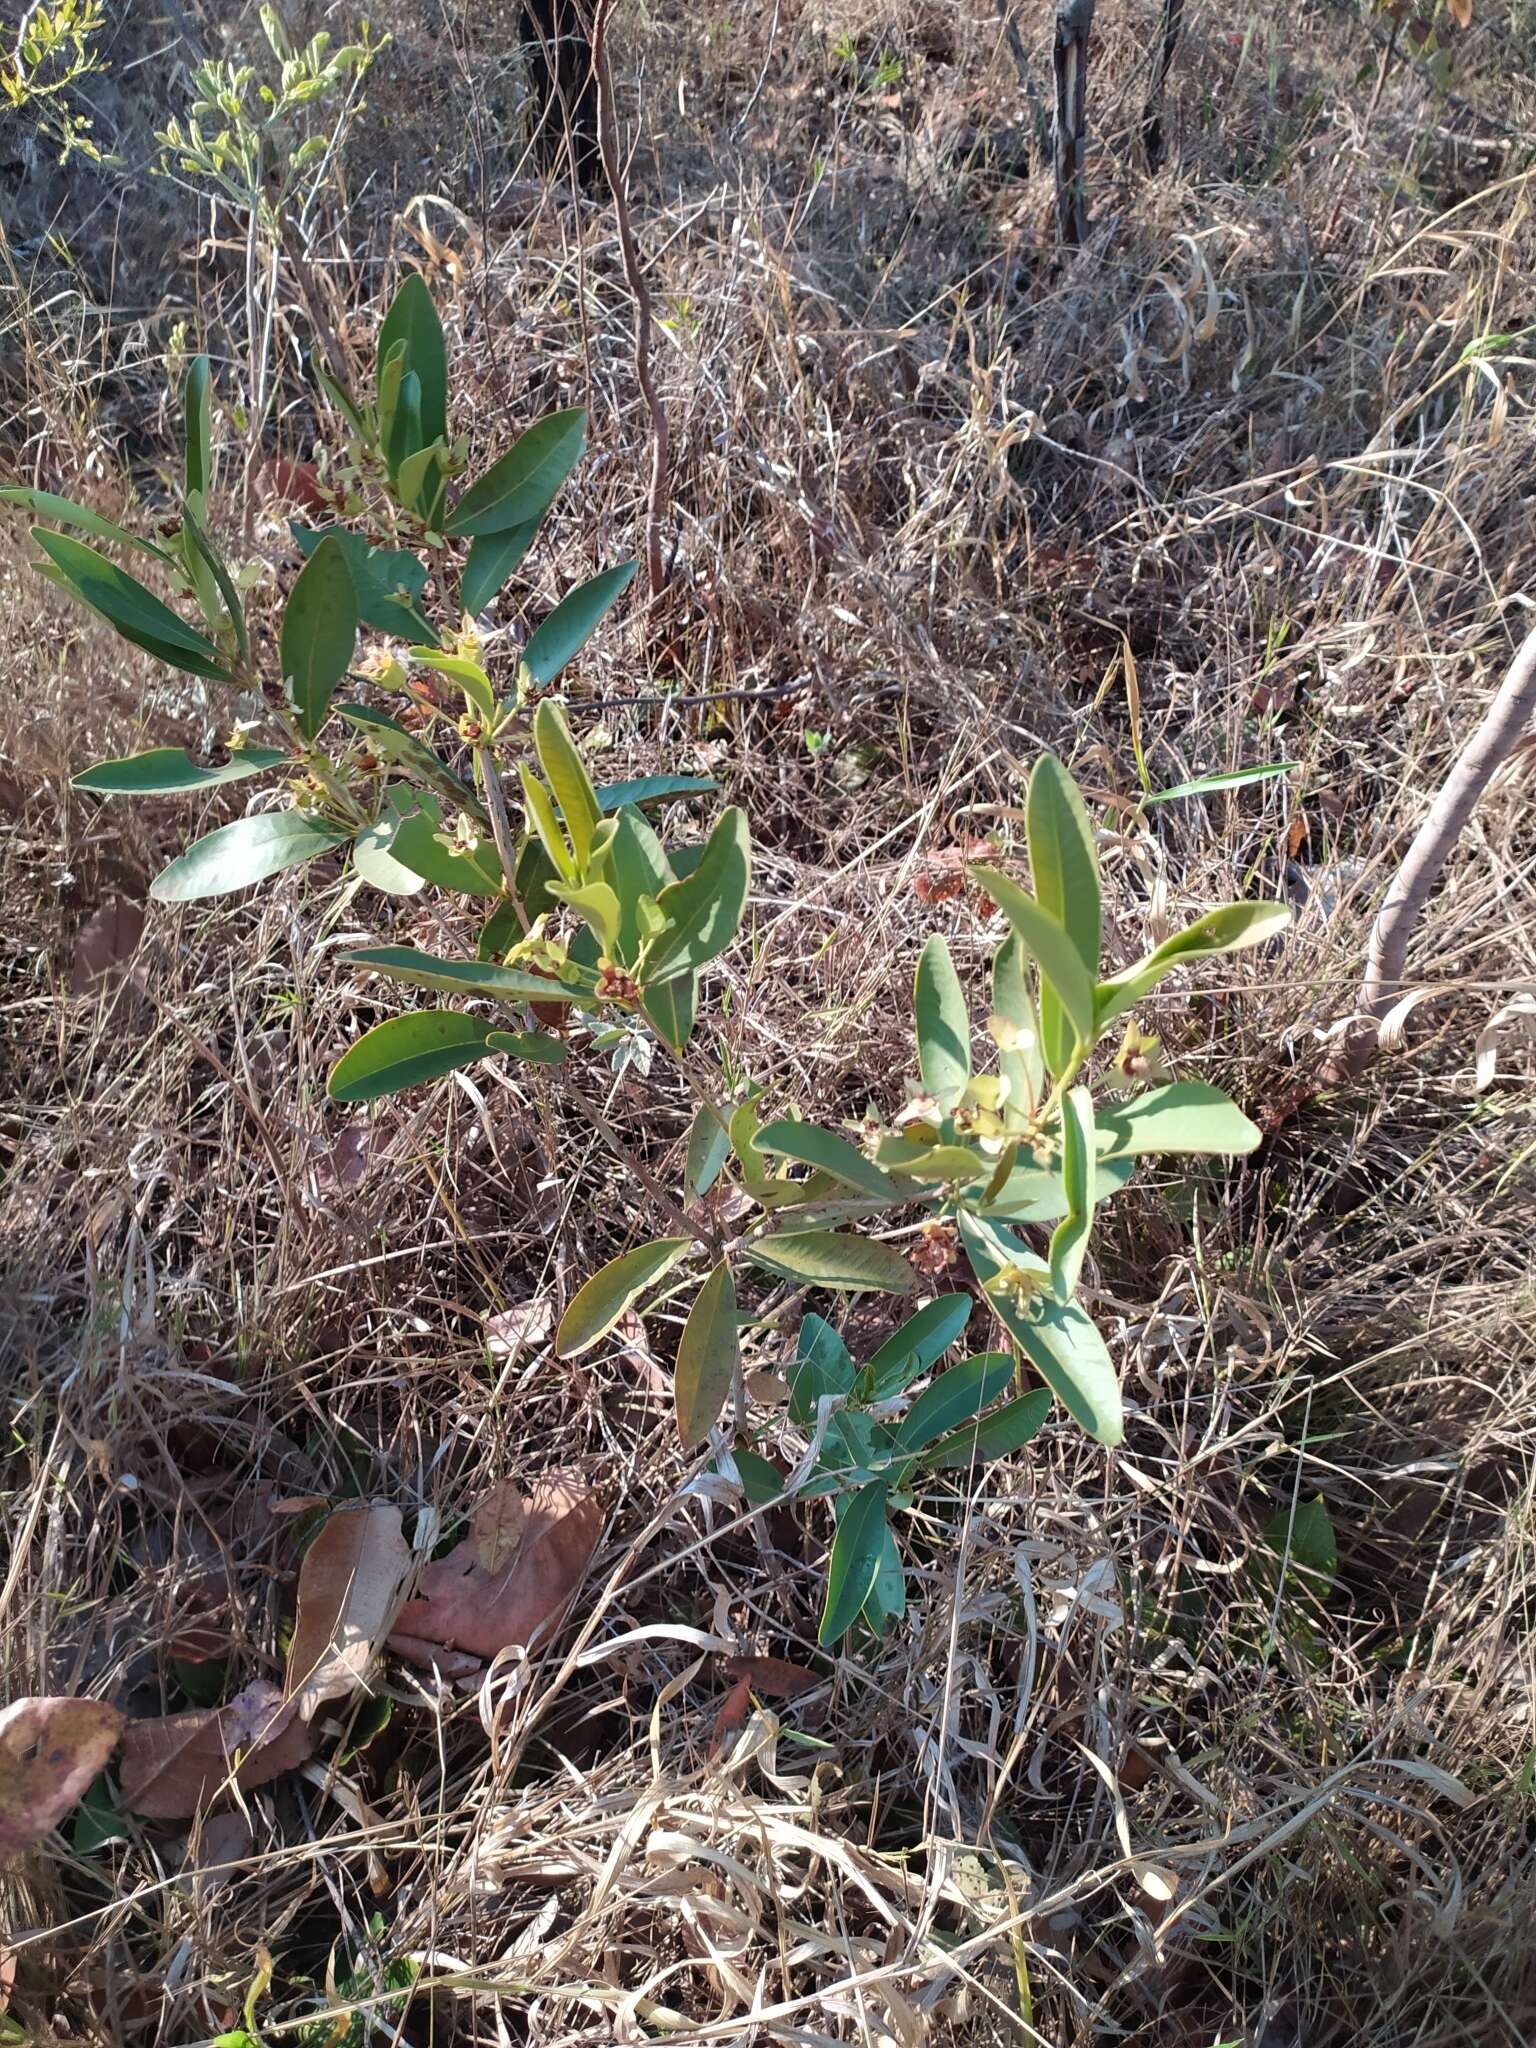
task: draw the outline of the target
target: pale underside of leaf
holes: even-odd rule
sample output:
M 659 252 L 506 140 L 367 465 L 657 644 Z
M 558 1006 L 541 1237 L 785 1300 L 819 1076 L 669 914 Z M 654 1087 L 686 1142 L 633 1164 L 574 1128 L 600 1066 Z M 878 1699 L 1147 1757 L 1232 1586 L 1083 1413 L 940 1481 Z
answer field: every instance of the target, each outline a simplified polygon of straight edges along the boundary
M 306 1551 L 299 1578 L 296 1622 L 287 1665 L 286 1690 L 302 1719 L 308 1721 L 325 1701 L 345 1696 L 361 1686 L 390 1625 L 412 1557 L 403 1537 L 400 1510 L 392 1504 L 374 1503 L 335 1511 Z

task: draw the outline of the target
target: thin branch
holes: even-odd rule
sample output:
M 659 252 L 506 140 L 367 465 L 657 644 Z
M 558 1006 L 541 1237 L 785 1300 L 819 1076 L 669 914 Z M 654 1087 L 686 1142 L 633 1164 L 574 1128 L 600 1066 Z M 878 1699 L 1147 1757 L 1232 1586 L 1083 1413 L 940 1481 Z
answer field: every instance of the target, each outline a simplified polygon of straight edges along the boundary
M 351 387 L 352 372 L 341 347 L 337 320 L 328 317 L 323 306 L 317 278 L 298 233 L 285 218 L 280 229 L 282 248 L 300 292 L 316 346 L 321 350 L 332 377 L 344 391 Z
M 692 694 L 662 693 L 616 697 L 602 697 L 584 702 L 583 708 L 591 712 L 619 708 L 694 708 L 726 702 L 751 702 L 779 700 L 813 688 L 813 678 L 806 673 L 779 685 L 739 688 Z
M 1010 0 L 995 0 L 996 11 L 1015 66 L 1020 85 L 1028 92 L 1033 91 L 1027 53 Z
M 647 572 L 652 604 L 658 600 L 667 580 L 661 539 L 669 502 L 669 426 L 653 380 L 651 360 L 652 312 L 650 295 L 642 273 L 630 215 L 624 171 L 618 156 L 611 68 L 607 56 L 607 31 L 615 0 L 598 0 L 592 32 L 593 67 L 597 85 L 598 139 L 603 168 L 613 196 L 623 267 L 635 307 L 634 355 L 636 375 L 649 414 L 651 441 L 651 471 L 648 492 L 645 537 Z
M 1409 946 L 1421 914 L 1451 852 L 1493 774 L 1514 749 L 1536 708 L 1536 632 L 1533 628 L 1517 652 L 1481 723 L 1456 761 L 1414 837 L 1373 927 L 1365 971 L 1350 1025 L 1323 1070 L 1323 1086 L 1357 1080 L 1378 1047 L 1377 1027 L 1400 993 Z
M 1143 112 L 1142 141 L 1148 167 L 1155 170 L 1161 163 L 1165 153 L 1163 110 L 1167 81 L 1175 56 L 1182 27 L 1185 0 L 1164 0 L 1160 36 L 1154 63 L 1153 77 Z
M 482 744 L 476 748 L 475 757 L 490 819 L 493 838 L 504 875 L 506 894 L 515 901 L 516 842 L 513 835 L 499 774 L 490 745 Z
M 662 1185 L 619 1135 L 602 1110 L 567 1076 L 564 1084 L 566 1093 L 589 1122 L 603 1144 L 645 1190 L 660 1210 L 668 1216 L 679 1233 L 694 1241 L 700 1234 L 684 1208 Z M 559 984 L 552 984 L 557 1000 Z
M 1087 128 L 1086 92 L 1088 47 L 1096 0 L 1057 0 L 1053 59 L 1056 99 L 1055 140 L 1056 207 L 1058 235 L 1063 242 L 1077 247 L 1085 240 L 1088 228 L 1085 170 Z

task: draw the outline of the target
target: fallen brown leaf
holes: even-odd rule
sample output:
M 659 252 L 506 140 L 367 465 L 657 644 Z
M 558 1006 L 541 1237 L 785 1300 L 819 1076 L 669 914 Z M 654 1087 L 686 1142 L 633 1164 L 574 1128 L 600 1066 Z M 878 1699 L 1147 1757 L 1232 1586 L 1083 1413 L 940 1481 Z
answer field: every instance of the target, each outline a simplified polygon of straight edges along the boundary
M 718 1756 L 728 1740 L 748 1724 L 753 1694 L 791 1700 L 824 1684 L 823 1677 L 812 1669 L 786 1660 L 752 1655 L 734 1655 L 722 1658 L 721 1671 L 732 1683 L 714 1721 L 708 1755 L 711 1760 Z
M 125 1728 L 120 1800 L 125 1809 L 148 1818 L 187 1818 L 203 1806 L 227 1797 L 233 1784 L 246 1792 L 266 1784 L 309 1758 L 315 1742 L 312 1727 L 300 1718 L 278 1688 L 266 1681 L 256 1681 L 222 1708 L 130 1721 Z
M 227 1572 L 213 1569 L 187 1585 L 180 1595 L 182 1610 L 175 1635 L 166 1643 L 167 1656 L 190 1665 L 211 1662 L 228 1656 L 232 1646 L 231 1601 L 232 1593 Z
M 368 1160 L 369 1134 L 366 1127 L 349 1127 L 340 1134 L 330 1151 L 326 1164 L 329 1177 L 336 1187 L 344 1188 L 358 1185 L 365 1176 Z
M 141 940 L 145 924 L 143 907 L 124 898 L 113 898 L 99 908 L 76 935 L 70 980 L 71 993 L 78 994 L 89 992 L 103 974 L 131 959 Z
M 746 1390 L 752 1399 L 763 1406 L 779 1406 L 787 1403 L 790 1393 L 788 1381 L 780 1374 L 758 1367 L 747 1373 L 745 1380 Z
M 265 497 L 297 504 L 312 514 L 324 514 L 330 507 L 330 501 L 325 493 L 315 465 L 290 459 L 273 453 L 263 462 L 260 473 L 260 487 Z
M 822 1675 L 807 1667 L 783 1659 L 746 1655 L 727 1657 L 723 1663 L 724 1675 L 738 1682 L 745 1681 L 753 1691 L 775 1698 L 794 1699 L 824 1683 Z
M 267 1504 L 267 1513 L 275 1518 L 301 1515 L 329 1505 L 328 1496 L 309 1494 L 270 1500 Z
M 470 1541 L 474 1543 L 476 1569 L 490 1575 L 506 1573 L 515 1562 L 523 1545 L 528 1515 L 527 1505 L 514 1482 L 505 1479 L 494 1489 L 472 1519 Z
M 26 1697 L 0 1710 L 0 1856 L 22 1852 L 50 1832 L 73 1806 L 106 1763 L 118 1741 L 124 1719 L 118 1709 L 104 1702 L 64 1697 Z
M 487 1348 L 493 1357 L 508 1358 L 536 1348 L 548 1339 L 554 1329 L 555 1313 L 553 1301 L 546 1297 L 520 1303 L 485 1319 L 485 1337 Z
M 288 1659 L 285 1689 L 302 1720 L 308 1721 L 325 1701 L 347 1695 L 360 1686 L 389 1629 L 412 1558 L 402 1534 L 400 1509 L 390 1504 L 373 1503 L 336 1510 L 326 1521 L 306 1551 L 299 1575 L 296 1622 Z
M 583 1580 L 605 1521 L 602 1499 L 578 1476 L 554 1474 L 538 1479 L 525 1502 L 511 1481 L 499 1482 L 474 1513 L 469 1534 L 448 1556 L 425 1567 L 416 1594 L 401 1607 L 389 1645 L 414 1663 L 440 1662 L 443 1649 L 489 1658 L 511 1645 L 530 1647 L 552 1634 Z
M 204 1899 L 227 1887 L 239 1873 L 239 1868 L 254 1851 L 254 1839 L 248 1817 L 236 1808 L 206 1816 L 197 1830 L 194 1843 L 190 1840 L 183 1869 L 192 1877 L 195 1896 Z
M 640 1388 L 670 1406 L 672 1399 L 672 1381 L 656 1361 L 643 1320 L 631 1309 L 625 1313 L 614 1327 L 613 1337 L 622 1347 L 618 1355 L 621 1362 L 631 1369 Z

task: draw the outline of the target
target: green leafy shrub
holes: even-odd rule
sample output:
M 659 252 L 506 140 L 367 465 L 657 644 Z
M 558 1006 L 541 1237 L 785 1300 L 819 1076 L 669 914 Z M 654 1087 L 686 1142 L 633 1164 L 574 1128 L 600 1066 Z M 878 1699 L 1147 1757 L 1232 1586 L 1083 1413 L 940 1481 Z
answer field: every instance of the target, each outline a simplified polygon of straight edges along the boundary
M 140 540 L 76 504 L 19 488 L 4 493 L 39 516 L 40 571 L 165 664 L 261 698 L 267 719 L 233 731 L 225 760 L 206 765 L 170 748 L 85 770 L 76 786 L 113 795 L 198 790 L 251 775 L 281 777 L 288 799 L 197 840 L 152 885 L 162 902 L 215 897 L 345 848 L 363 880 L 392 893 L 432 886 L 476 901 L 485 913 L 474 958 L 439 957 L 405 945 L 366 947 L 347 957 L 388 982 L 481 1004 L 406 1010 L 367 1030 L 329 1075 L 334 1100 L 362 1103 L 493 1057 L 559 1065 L 579 1018 L 599 1047 L 644 1044 L 674 1058 L 696 1105 L 673 1235 L 630 1248 L 595 1272 L 568 1303 L 555 1335 L 559 1357 L 584 1356 L 636 1305 L 691 1294 L 675 1364 L 677 1418 L 684 1445 L 703 1445 L 733 1404 L 736 1478 L 761 1500 L 764 1461 L 752 1446 L 743 1380 L 738 1283 L 751 1272 L 797 1289 L 907 1293 L 963 1264 L 1009 1340 L 939 1374 L 894 1421 L 892 1408 L 958 1338 L 970 1298 L 946 1294 L 859 1369 L 819 1316 L 804 1319 L 791 1419 L 816 1431 L 814 1455 L 794 1491 L 835 1496 L 837 1517 L 822 1638 L 839 1639 L 858 1616 L 879 1632 L 900 1609 L 900 1559 L 887 1521 L 920 1469 L 1009 1454 L 1033 1436 L 1053 1398 L 1105 1446 L 1121 1440 L 1123 1408 L 1113 1360 L 1078 1291 L 1097 1213 L 1148 1155 L 1240 1156 L 1260 1135 L 1234 1102 L 1208 1083 L 1172 1080 L 1130 1013 L 1172 971 L 1272 938 L 1288 914 L 1273 903 L 1224 904 L 1125 968 L 1105 966 L 1095 836 L 1082 796 L 1062 763 L 1047 755 L 1032 770 L 1024 818 L 1033 894 L 992 863 L 967 870 L 1003 918 L 984 1036 L 974 1033 L 964 989 L 942 937 L 925 944 L 913 987 L 917 1081 L 898 1114 L 833 1131 L 786 1113 L 763 1118 L 761 1092 L 709 1070 L 693 1045 L 706 971 L 734 943 L 748 912 L 752 849 L 743 811 L 724 808 L 701 845 L 665 847 L 643 812 L 652 800 L 709 792 L 707 779 L 668 775 L 598 787 L 549 688 L 626 588 L 634 565 L 607 570 L 570 592 L 529 638 L 510 679 L 494 682 L 471 622 L 522 560 L 584 444 L 580 411 L 548 415 L 465 488 L 463 445 L 449 439 L 447 349 L 428 291 L 410 279 L 383 319 L 371 402 L 326 385 L 350 433 L 340 505 L 353 519 L 294 531 L 306 558 L 281 615 L 279 677 L 261 673 L 230 568 L 207 531 L 213 471 L 207 364 L 190 367 L 181 519 L 161 541 Z M 103 551 L 140 551 L 201 616 L 192 626 Z M 403 697 L 412 720 L 337 691 L 349 677 Z M 457 632 L 427 605 L 428 580 L 457 594 Z M 355 667 L 361 625 L 397 644 Z M 514 747 L 520 831 L 501 779 Z M 1049 1230 L 1038 1251 L 1019 1233 Z
M 173 118 L 156 136 L 162 154 L 158 168 L 163 175 L 199 183 L 257 219 L 267 239 L 275 239 L 290 212 L 301 213 L 312 200 L 327 163 L 334 156 L 347 129 L 362 111 L 356 88 L 389 38 L 374 42 L 365 21 L 357 41 L 336 46 L 329 31 L 320 31 L 296 49 L 273 8 L 264 5 L 258 13 L 274 66 L 262 76 L 253 64 L 211 59 L 195 67 L 190 77 L 191 98 L 185 121 Z
M 66 165 L 76 152 L 98 165 L 117 161 L 104 155 L 91 137 L 92 121 L 73 104 L 73 94 L 83 81 L 107 68 L 100 49 L 110 24 L 101 0 L 60 0 L 52 9 L 38 1 L 22 10 L 11 50 L 0 54 L 0 93 L 13 115 L 30 114 L 42 136 L 59 149 L 59 162 Z

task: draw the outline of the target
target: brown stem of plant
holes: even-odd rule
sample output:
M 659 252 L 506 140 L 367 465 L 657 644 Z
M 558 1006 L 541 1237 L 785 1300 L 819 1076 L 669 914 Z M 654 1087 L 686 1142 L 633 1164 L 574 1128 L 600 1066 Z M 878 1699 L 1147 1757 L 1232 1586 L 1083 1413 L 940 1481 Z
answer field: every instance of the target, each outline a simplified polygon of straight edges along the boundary
M 1350 1026 L 1327 1061 L 1321 1078 L 1324 1087 L 1352 1082 L 1361 1075 L 1377 1048 L 1377 1026 L 1400 993 L 1409 945 L 1421 913 L 1451 851 L 1494 772 L 1510 754 L 1536 709 L 1536 631 L 1534 627 L 1518 650 L 1481 723 L 1457 759 L 1413 839 L 1374 924 L 1364 973 Z
M 504 875 L 507 895 L 515 900 L 516 841 L 512 833 L 504 793 L 490 745 L 481 745 L 476 750 L 476 757 L 491 823 L 492 834 Z
M 669 433 L 667 419 L 653 380 L 651 359 L 652 311 L 649 292 L 642 272 L 631 221 L 624 172 L 618 156 L 612 77 L 607 50 L 607 28 L 616 0 L 597 0 L 592 36 L 592 58 L 597 87 L 598 139 L 602 165 L 612 194 L 625 276 L 635 305 L 634 359 L 637 379 L 650 417 L 651 461 L 645 532 L 647 575 L 652 606 L 659 600 L 666 578 L 661 536 L 669 504 Z
M 1057 0 L 1053 61 L 1056 103 L 1055 128 L 1055 169 L 1057 230 L 1061 241 L 1077 247 L 1085 240 L 1088 228 L 1085 176 L 1087 53 L 1096 0 Z
M 995 0 L 996 10 L 1021 85 L 1028 91 L 1031 85 L 1027 52 L 1012 8 L 1007 0 Z
M 680 1235 L 694 1241 L 697 1236 L 694 1225 L 684 1208 L 662 1187 L 657 1179 L 624 1142 L 602 1110 L 575 1084 L 566 1080 L 565 1091 L 592 1126 L 602 1143 L 646 1191 L 659 1209 L 669 1217 Z

